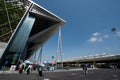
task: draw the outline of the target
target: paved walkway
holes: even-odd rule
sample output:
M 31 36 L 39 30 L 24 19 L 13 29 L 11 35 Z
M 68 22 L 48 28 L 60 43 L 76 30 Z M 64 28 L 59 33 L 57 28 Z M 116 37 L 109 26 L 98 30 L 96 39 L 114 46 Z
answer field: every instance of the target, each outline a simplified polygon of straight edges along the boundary
M 60 70 L 62 69 L 48 71 L 43 71 L 46 72 L 61 72 L 72 71 L 76 71 L 81 70 L 82 72 L 82 69 L 80 68 L 76 69 L 72 69 L 66 70 L 67 69 Z M 18 74 L 18 71 L 0 71 L 0 74 Z M 93 70 L 93 68 L 87 68 L 89 69 L 87 70 Z M 32 71 L 32 73 L 37 73 L 37 71 Z M 98 69 L 96 68 L 94 68 L 94 69 Z M 25 72 L 24 71 L 24 73 L 25 73 Z
M 28 75 L 26 73 L 20 74 L 19 75 L 17 71 L 13 72 L 7 71 L 3 74 L 0 74 L 0 80 L 120 80 L 120 69 L 114 69 L 116 70 L 110 69 L 90 69 L 88 70 L 88 74 L 85 75 L 85 73 L 84 75 L 81 69 L 72 69 L 70 70 L 63 70 L 51 71 L 47 71 L 43 72 L 44 77 L 43 75 L 43 77 L 39 77 L 38 74 L 39 73 L 34 73 L 34 72 Z

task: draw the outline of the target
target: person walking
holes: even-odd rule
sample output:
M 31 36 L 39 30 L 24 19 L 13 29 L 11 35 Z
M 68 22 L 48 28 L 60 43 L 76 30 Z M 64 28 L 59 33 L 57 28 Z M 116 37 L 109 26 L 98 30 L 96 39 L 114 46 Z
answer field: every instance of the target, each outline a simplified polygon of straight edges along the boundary
M 87 72 L 87 66 L 85 64 L 84 69 L 84 73 L 86 76 Z
M 30 74 L 31 70 L 30 72 L 31 68 L 31 66 L 29 64 L 27 70 L 26 68 L 27 74 Z
M 19 72 L 21 75 L 24 69 L 24 64 L 21 64 L 19 68 Z
M 84 64 L 81 65 L 81 66 L 83 70 L 83 74 L 85 74 L 86 76 L 87 72 L 87 66 Z
M 38 65 L 38 73 L 41 78 L 43 75 L 42 70 L 43 72 L 43 67 L 40 65 Z

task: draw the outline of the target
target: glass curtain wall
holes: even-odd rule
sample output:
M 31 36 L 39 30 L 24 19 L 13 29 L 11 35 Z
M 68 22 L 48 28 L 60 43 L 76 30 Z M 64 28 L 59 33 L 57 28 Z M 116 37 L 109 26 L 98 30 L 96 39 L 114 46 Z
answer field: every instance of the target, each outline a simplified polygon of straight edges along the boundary
M 10 43 L 10 45 L 8 45 L 8 49 L 6 50 L 4 54 L 6 54 L 3 56 L 5 56 L 2 61 L 2 63 L 3 67 L 2 65 L 3 69 L 5 66 L 10 67 L 11 65 L 15 65 L 18 64 L 18 60 L 21 56 L 21 58 L 25 58 L 26 54 L 26 49 L 24 48 L 26 48 L 28 44 L 27 45 L 27 41 L 29 37 L 29 33 L 30 34 L 32 28 L 35 21 L 35 17 L 29 14 L 29 12 L 28 12 L 24 19 L 22 21 L 18 28 L 18 29 L 15 34 Z

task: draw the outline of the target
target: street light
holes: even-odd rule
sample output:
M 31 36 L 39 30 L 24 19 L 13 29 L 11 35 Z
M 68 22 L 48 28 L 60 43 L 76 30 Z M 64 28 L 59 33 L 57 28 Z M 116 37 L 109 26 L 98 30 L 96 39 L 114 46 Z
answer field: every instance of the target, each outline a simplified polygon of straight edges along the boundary
M 112 32 L 115 32 L 116 30 L 115 26 L 114 28 L 111 29 Z
M 54 56 L 52 56 L 52 59 L 54 59 Z
M 114 27 L 110 30 L 115 33 L 118 39 L 120 40 L 120 37 L 116 31 L 116 28 Z

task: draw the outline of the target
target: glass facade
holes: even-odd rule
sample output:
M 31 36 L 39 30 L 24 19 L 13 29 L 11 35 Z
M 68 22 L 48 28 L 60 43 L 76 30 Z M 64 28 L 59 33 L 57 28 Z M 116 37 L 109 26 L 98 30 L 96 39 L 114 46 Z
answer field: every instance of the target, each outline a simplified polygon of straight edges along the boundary
M 16 36 L 18 37 L 15 37 L 12 44 L 11 43 L 10 51 L 17 52 L 15 51 L 22 53 L 23 52 L 26 45 L 27 39 L 28 41 L 29 35 L 30 33 L 35 20 L 35 17 L 29 15 L 29 12 L 26 17 L 23 21 L 23 22 L 20 26 L 19 32 L 18 30 Z M 16 48 L 16 46 L 17 46 L 17 47 Z
M 4 68 L 4 66 L 11 67 L 9 66 L 14 65 L 18 64 L 19 59 L 21 58 L 25 58 L 26 52 L 26 50 L 25 50 L 28 44 L 27 43 L 31 30 L 35 21 L 35 17 L 29 14 L 29 12 L 28 12 L 25 17 L 24 17 L 17 30 L 15 34 L 11 40 L 9 46 L 8 44 L 8 48 L 5 52 L 3 57 L 4 57 L 2 61 L 2 68 Z

